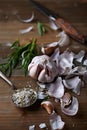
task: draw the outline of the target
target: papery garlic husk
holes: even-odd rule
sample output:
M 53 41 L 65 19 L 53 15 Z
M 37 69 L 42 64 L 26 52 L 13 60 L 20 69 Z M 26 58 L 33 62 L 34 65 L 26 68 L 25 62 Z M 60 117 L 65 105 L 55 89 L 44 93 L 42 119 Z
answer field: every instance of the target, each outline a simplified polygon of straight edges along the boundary
M 29 27 L 25 29 L 20 30 L 19 33 L 22 34 L 28 33 L 28 32 L 32 31 L 34 27 L 32 26 Z
M 35 130 L 35 125 L 30 125 L 29 128 L 29 130 Z
M 28 67 L 28 75 L 42 83 L 48 83 L 53 81 L 54 79 L 58 74 L 58 70 L 56 64 L 49 56 L 45 55 L 40 55 L 42 56 L 38 56 L 34 57 Z
M 39 126 L 40 129 L 46 129 L 47 128 L 46 123 L 40 123 Z
M 61 111 L 65 114 L 69 116 L 73 116 L 77 114 L 78 112 L 79 105 L 78 100 L 76 97 L 72 97 L 72 101 L 70 105 L 68 106 L 70 107 L 65 108 L 61 103 Z
M 60 37 L 60 40 L 58 41 L 59 43 L 58 42 L 59 46 L 63 47 L 61 46 L 65 46 L 69 45 L 70 42 L 69 37 L 65 32 L 66 31 L 63 31 L 61 32 L 56 36 Z
M 62 121 L 61 116 L 54 112 L 54 114 L 53 112 L 50 116 L 50 125 L 52 130 L 62 130 L 64 127 L 65 123 L 66 122 Z
M 34 13 L 32 13 L 31 17 L 27 19 L 21 19 L 19 15 L 16 13 L 16 15 L 19 21 L 25 23 L 29 23 L 33 21 L 34 19 Z
M 67 75 L 69 73 L 73 66 L 73 62 L 74 56 L 73 52 L 70 52 L 66 50 L 67 51 L 65 51 L 60 55 L 59 56 L 58 63 L 57 67 L 58 65 L 59 74 L 61 75 L 64 74 L 62 75 Z
M 78 95 L 80 95 L 80 90 L 82 86 L 82 82 L 80 78 L 78 77 L 80 76 L 74 76 L 74 77 L 66 79 L 63 80 L 64 86 L 68 89 L 72 89 L 72 91 L 76 93 Z
M 51 83 L 46 85 L 48 90 L 47 93 L 49 96 L 59 99 L 64 95 L 64 86 L 62 82 L 62 78 L 60 77 L 58 77 L 55 81 Z
M 67 91 L 60 100 L 61 106 L 61 107 L 65 107 L 66 108 L 71 104 L 72 100 L 72 97 Z
M 59 41 L 57 41 L 50 43 L 46 45 L 43 45 L 41 49 L 41 52 L 44 54 L 48 54 L 48 55 L 53 53 L 55 49 L 59 46 L 62 47 L 63 46 L 67 46 L 70 42 L 68 35 L 63 31 L 61 32 L 56 36 L 60 37 Z

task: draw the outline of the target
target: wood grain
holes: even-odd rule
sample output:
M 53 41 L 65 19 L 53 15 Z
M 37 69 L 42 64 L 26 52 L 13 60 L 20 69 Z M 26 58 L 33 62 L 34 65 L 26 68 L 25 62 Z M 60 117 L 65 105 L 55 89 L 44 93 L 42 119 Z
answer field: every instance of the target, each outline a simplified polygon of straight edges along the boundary
M 10 51 L 9 47 L 6 47 L 6 43 L 10 42 L 14 42 L 15 40 L 19 38 L 21 42 L 21 44 L 24 44 L 34 37 L 35 38 L 37 38 L 39 44 L 41 44 L 41 45 L 45 43 L 56 41 L 58 40 L 56 36 L 59 32 L 54 32 L 48 31 L 47 34 L 43 35 L 42 37 L 38 35 L 36 22 L 39 21 L 49 25 L 49 20 L 40 13 L 34 8 L 33 8 L 27 0 L 0 0 L 0 52 L 0 64 L 2 60 L 2 57 L 6 56 Z M 46 123 L 49 130 L 51 130 L 49 122 L 49 116 L 46 111 L 42 109 L 40 105 L 36 105 L 32 108 L 20 109 L 16 107 L 13 103 L 11 99 L 12 90 L 10 86 L 4 81 L 0 78 L 0 130 L 28 130 L 28 126 L 33 124 L 37 125 L 36 126 L 35 130 L 41 129 L 37 126 L 41 123 L 44 122 Z M 84 34 L 87 34 L 87 4 L 86 0 L 47 0 L 37 0 L 47 7 L 48 7 L 56 12 L 57 12 L 63 17 L 69 21 L 70 21 L 72 25 L 73 25 Z M 77 115 L 73 117 L 70 117 L 65 115 L 61 112 L 60 107 L 58 103 L 54 102 L 55 110 L 56 108 L 57 113 L 61 115 L 66 124 L 64 128 L 64 130 L 87 130 L 87 85 L 85 85 L 85 87 L 81 89 L 81 95 L 77 97 L 79 101 L 79 111 Z M 24 87 L 29 81 L 34 86 L 36 85 L 35 81 L 28 77 L 24 77 L 23 74 L 22 70 L 15 70 L 10 80 L 19 88 Z M 25 19 L 30 17 L 33 10 L 35 13 L 35 19 L 32 23 L 26 24 L 19 22 L 17 18 L 14 14 L 15 14 L 16 11 L 20 16 L 21 18 Z M 72 40 L 69 46 L 68 47 L 72 50 L 76 52 L 80 50 L 85 50 L 87 54 L 87 46 L 82 45 Z M 24 29 L 30 26 L 32 25 L 34 26 L 34 30 L 29 33 L 22 35 L 19 34 L 19 30 Z M 53 98 L 52 101 L 54 101 Z

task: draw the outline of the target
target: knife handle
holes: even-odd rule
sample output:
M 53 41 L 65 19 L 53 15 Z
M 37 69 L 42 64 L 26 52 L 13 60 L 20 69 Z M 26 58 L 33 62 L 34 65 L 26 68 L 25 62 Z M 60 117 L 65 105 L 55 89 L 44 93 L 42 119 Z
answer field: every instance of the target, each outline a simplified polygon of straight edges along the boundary
M 63 19 L 61 18 L 57 18 L 56 20 L 56 24 L 58 24 L 69 36 L 78 41 L 82 43 L 85 43 L 85 39 L 84 35 L 83 35 L 80 33 L 79 32 L 76 28 L 75 30 L 75 27 L 74 27 L 69 23 Z

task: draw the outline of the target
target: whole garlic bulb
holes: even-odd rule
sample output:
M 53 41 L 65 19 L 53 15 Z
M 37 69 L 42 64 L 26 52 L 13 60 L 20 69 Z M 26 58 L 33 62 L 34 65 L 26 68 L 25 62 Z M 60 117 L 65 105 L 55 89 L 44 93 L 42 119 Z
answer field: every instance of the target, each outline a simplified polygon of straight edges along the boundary
M 39 81 L 39 82 L 46 83 L 52 82 L 54 79 L 58 74 L 58 72 L 56 64 L 49 56 L 45 55 L 40 55 L 42 56 L 38 56 L 34 57 L 28 67 L 28 72 L 29 76 L 30 76 L 35 79 Z

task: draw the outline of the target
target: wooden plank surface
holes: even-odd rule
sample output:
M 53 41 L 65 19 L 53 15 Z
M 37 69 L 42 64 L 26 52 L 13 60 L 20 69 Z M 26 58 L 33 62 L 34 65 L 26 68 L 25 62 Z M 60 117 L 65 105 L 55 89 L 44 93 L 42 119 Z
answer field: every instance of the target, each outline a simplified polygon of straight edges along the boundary
M 6 43 L 13 42 L 17 39 L 19 38 L 21 42 L 21 44 L 23 44 L 29 41 L 33 37 L 38 39 L 38 43 L 41 44 L 50 42 L 55 41 L 57 40 L 56 35 L 59 32 L 54 32 L 54 33 L 50 31 L 42 37 L 38 35 L 37 30 L 37 24 L 36 26 L 37 21 L 40 21 L 44 23 L 49 24 L 49 20 L 32 7 L 30 3 L 26 0 L 0 0 L 0 51 L 0 63 L 2 58 L 2 57 L 6 56 L 10 51 L 10 49 L 4 45 L 6 45 Z M 28 130 L 28 126 L 33 124 L 37 125 L 35 130 L 37 130 L 41 129 L 37 126 L 41 123 L 44 122 L 46 123 L 49 130 L 51 130 L 49 122 L 49 116 L 46 111 L 39 106 L 34 109 L 26 108 L 28 109 L 20 109 L 15 107 L 11 99 L 12 90 L 9 85 L 0 78 L 0 130 Z M 63 17 L 69 21 L 80 30 L 83 34 L 87 34 L 87 1 L 85 0 L 37 0 L 47 7 L 48 7 L 56 12 L 57 12 Z M 61 115 L 66 124 L 64 128 L 64 130 L 87 130 L 87 85 L 85 85 L 85 86 L 81 91 L 81 95 L 77 97 L 79 101 L 79 111 L 77 115 L 73 117 L 70 117 L 63 114 L 60 109 L 59 104 L 58 104 L 54 102 L 54 106 L 55 106 L 57 113 Z M 20 70 L 15 70 L 10 80 L 16 84 L 19 88 L 24 87 L 29 81 L 33 83 L 32 79 L 23 76 L 23 72 Z M 87 46 L 82 45 L 72 40 L 71 39 L 71 43 L 68 47 L 76 52 L 83 49 L 87 52 Z M 15 14 L 15 12 L 19 14 L 21 18 L 25 19 L 30 17 L 32 12 L 36 13 L 35 14 L 35 19 L 32 23 L 26 24 L 19 22 Z M 34 26 L 34 30 L 29 33 L 22 35 L 19 34 L 19 30 L 24 29 L 30 26 L 32 25 Z

